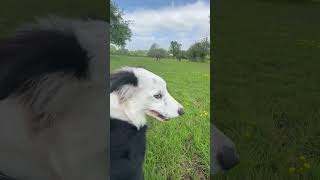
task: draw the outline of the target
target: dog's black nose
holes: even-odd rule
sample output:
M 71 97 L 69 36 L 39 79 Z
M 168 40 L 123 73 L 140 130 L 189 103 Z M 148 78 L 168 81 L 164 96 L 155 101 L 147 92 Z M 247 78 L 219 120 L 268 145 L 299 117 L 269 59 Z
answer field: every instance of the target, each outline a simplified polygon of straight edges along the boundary
M 183 108 L 179 108 L 178 110 L 178 114 L 181 115 L 183 115 L 185 113 Z
M 239 157 L 239 156 L 235 150 L 235 148 L 224 146 L 221 151 L 217 153 L 217 160 L 223 169 L 226 170 L 230 169 L 237 165 L 240 162 Z

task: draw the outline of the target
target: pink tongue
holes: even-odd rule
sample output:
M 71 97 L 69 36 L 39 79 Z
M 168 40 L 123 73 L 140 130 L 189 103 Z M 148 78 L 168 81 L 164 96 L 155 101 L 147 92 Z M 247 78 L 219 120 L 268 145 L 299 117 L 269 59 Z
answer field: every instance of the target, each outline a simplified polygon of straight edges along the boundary
M 150 111 L 155 115 L 158 116 L 161 115 L 157 112 L 153 110 Z
M 161 114 L 156 111 L 152 110 L 150 110 L 151 113 L 158 118 L 162 120 L 160 121 L 164 121 L 165 119 L 165 117 Z

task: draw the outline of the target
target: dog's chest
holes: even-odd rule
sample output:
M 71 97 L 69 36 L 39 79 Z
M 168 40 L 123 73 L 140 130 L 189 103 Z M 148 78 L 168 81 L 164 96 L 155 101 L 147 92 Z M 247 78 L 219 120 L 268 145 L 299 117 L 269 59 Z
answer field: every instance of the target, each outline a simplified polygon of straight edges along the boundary
M 111 149 L 110 153 L 111 159 L 111 180 L 129 179 L 134 180 L 138 180 L 143 179 L 143 175 L 142 171 L 145 152 L 146 144 L 146 132 L 147 126 L 141 127 L 139 130 L 134 126 L 126 122 L 114 119 L 111 119 L 110 126 L 110 143 Z

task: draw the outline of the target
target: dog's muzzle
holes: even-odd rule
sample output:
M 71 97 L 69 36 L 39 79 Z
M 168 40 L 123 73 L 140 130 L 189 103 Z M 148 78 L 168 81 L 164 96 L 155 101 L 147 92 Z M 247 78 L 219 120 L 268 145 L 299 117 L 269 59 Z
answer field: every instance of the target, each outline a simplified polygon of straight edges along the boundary
M 183 108 L 179 108 L 178 111 L 178 113 L 180 116 L 184 114 L 185 112 Z

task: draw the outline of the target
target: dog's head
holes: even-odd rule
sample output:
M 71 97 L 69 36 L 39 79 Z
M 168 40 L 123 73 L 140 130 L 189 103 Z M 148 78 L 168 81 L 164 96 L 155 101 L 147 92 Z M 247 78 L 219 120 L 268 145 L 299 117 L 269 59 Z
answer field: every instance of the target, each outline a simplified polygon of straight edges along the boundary
M 115 72 L 111 75 L 110 88 L 110 109 L 111 117 L 129 121 L 138 127 L 145 124 L 145 115 L 148 115 L 160 121 L 168 121 L 169 119 L 177 117 L 185 113 L 182 105 L 175 100 L 169 93 L 167 88 L 166 83 L 162 78 L 151 72 L 143 68 L 130 67 L 126 67 L 119 70 Z

